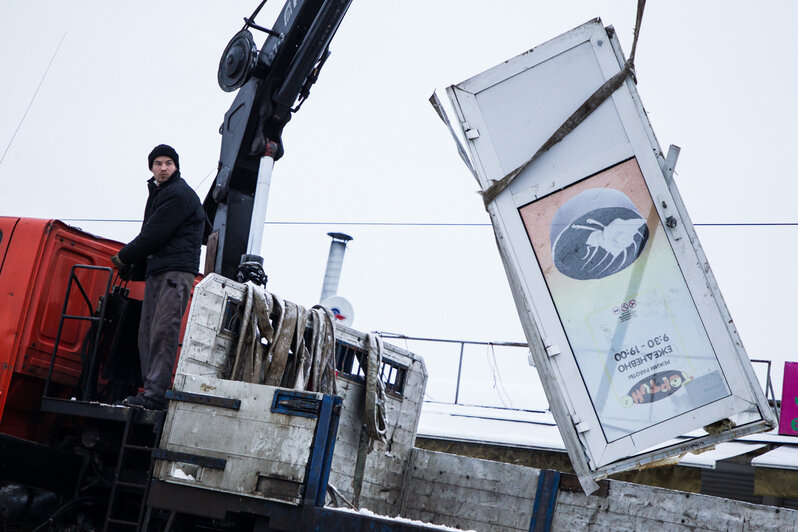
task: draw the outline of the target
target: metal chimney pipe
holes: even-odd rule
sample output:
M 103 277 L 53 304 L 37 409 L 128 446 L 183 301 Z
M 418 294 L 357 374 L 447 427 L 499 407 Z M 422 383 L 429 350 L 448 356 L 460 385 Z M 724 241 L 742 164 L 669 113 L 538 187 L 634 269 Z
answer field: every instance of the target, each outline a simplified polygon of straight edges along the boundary
M 330 232 L 326 234 L 332 238 L 329 252 L 326 270 L 324 278 L 320 301 L 321 302 L 325 301 L 328 297 L 336 295 L 340 278 L 343 260 L 346 248 L 347 242 L 352 240 L 351 236 L 341 233 Z

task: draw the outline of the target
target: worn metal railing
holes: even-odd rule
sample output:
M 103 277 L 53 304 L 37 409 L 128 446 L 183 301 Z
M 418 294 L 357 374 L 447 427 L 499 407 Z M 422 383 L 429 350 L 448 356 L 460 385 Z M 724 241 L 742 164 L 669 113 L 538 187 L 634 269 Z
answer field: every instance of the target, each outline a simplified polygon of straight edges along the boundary
M 766 365 L 766 379 L 764 393 L 775 414 L 777 420 L 780 416 L 780 405 L 776 398 L 771 376 L 771 371 L 772 361 L 761 359 L 750 359 L 751 364 L 762 364 Z
M 459 340 L 408 336 L 396 333 L 377 331 L 378 335 L 386 339 L 396 339 L 412 341 L 420 341 L 440 343 L 456 344 L 460 344 L 458 367 L 455 392 L 454 404 L 458 404 L 459 400 L 463 361 L 464 351 L 466 345 L 478 345 L 496 347 L 509 347 L 528 348 L 527 342 L 489 342 L 481 341 Z
M 466 345 L 478 345 L 496 347 L 505 347 L 528 348 L 527 342 L 493 342 L 449 339 L 409 336 L 403 334 L 380 331 L 376 333 L 386 339 L 428 342 L 454 344 L 459 344 L 459 356 L 454 400 L 454 404 L 459 404 L 460 396 L 460 389 L 463 365 L 464 351 Z M 752 364 L 761 364 L 766 366 L 765 373 L 764 393 L 775 414 L 777 419 L 779 418 L 779 402 L 775 396 L 775 392 L 772 380 L 772 361 L 763 359 L 751 359 Z

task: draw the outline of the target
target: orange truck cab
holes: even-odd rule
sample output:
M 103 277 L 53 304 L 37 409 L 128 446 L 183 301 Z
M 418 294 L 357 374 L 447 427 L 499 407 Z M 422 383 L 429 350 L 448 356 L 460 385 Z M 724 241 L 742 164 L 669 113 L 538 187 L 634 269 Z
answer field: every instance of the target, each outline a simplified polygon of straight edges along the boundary
M 0 217 L 0 433 L 31 440 L 41 439 L 46 426 L 38 421 L 40 403 L 53 356 L 62 313 L 77 316 L 90 316 L 90 308 L 96 308 L 106 289 L 109 278 L 112 274 L 110 258 L 122 247 L 121 243 L 95 236 L 56 220 L 9 217 Z M 51 377 L 50 395 L 68 396 L 81 377 L 84 340 L 91 326 L 89 321 L 78 319 L 64 319 Z M 71 295 L 65 310 L 64 303 L 71 272 L 76 265 L 90 265 L 109 269 L 77 269 L 75 275 L 86 294 Z M 143 283 L 130 282 L 127 286 L 131 298 L 140 300 L 143 295 Z M 70 292 L 80 291 L 74 285 Z

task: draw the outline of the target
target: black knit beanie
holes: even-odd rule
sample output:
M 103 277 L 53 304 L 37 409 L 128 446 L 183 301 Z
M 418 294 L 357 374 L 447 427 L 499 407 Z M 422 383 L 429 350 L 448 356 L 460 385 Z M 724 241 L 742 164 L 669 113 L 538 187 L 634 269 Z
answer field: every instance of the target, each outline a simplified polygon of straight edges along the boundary
M 155 147 L 150 153 L 148 157 L 149 169 L 151 170 L 155 159 L 160 156 L 166 156 L 172 159 L 177 169 L 179 170 L 179 157 L 176 151 L 169 145 L 162 144 Z

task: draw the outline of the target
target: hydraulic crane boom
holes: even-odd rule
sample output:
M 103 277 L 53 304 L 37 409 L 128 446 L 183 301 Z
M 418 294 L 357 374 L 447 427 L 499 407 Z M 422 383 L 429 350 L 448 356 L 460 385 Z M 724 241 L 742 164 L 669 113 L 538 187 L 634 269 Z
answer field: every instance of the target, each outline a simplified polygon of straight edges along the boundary
M 234 279 L 244 263 L 258 266 L 260 276 L 244 269 L 244 277 L 266 282 L 261 268 L 262 258 L 258 257 L 261 235 L 251 233 L 262 232 L 268 191 L 268 175 L 262 175 L 259 188 L 259 174 L 269 174 L 273 163 L 283 155 L 281 136 L 283 128 L 307 97 L 310 89 L 329 54 L 329 45 L 352 0 L 287 0 L 271 30 L 255 24 L 254 19 L 264 4 L 264 0 L 250 17 L 245 19 L 245 26 L 229 43 L 220 62 L 218 80 L 222 89 L 229 92 L 239 90 L 235 100 L 225 115 L 220 131 L 222 135 L 221 153 L 216 177 L 204 201 L 204 206 L 212 227 L 206 234 L 209 258 L 213 271 Z M 268 36 L 261 50 L 257 50 L 249 27 L 265 32 Z

